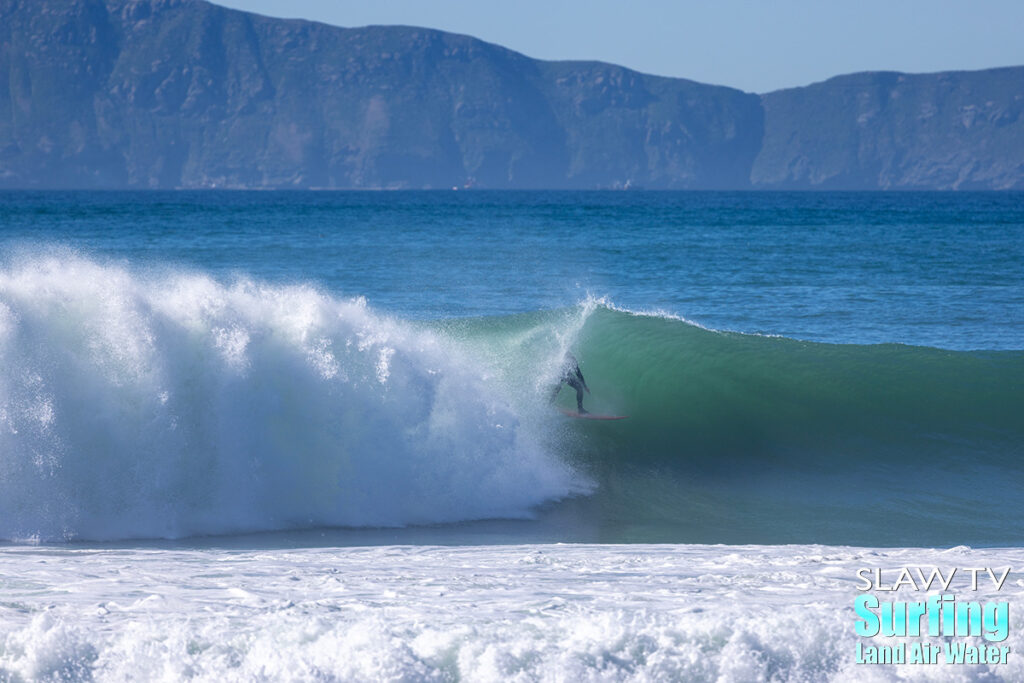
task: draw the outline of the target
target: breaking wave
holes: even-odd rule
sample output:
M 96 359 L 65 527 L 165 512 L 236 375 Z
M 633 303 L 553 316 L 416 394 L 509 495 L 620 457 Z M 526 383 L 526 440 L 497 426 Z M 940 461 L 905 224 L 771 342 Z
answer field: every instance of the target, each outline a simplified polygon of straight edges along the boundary
M 955 351 L 900 345 L 837 345 L 710 330 L 673 316 L 627 312 L 595 298 L 564 309 L 486 318 L 409 322 L 376 313 L 360 299 L 342 299 L 309 286 L 275 286 L 243 279 L 223 284 L 201 273 L 141 273 L 68 253 L 12 261 L 0 270 L 0 538 L 11 540 L 163 538 L 328 526 L 397 526 L 536 516 L 561 500 L 590 531 L 586 541 L 914 543 L 1022 542 L 1019 484 L 1024 473 L 1024 351 Z M 603 423 L 565 418 L 547 405 L 563 356 L 573 350 L 593 392 L 584 399 L 591 411 L 629 415 L 629 420 Z M 558 398 L 567 407 L 574 401 L 567 389 Z

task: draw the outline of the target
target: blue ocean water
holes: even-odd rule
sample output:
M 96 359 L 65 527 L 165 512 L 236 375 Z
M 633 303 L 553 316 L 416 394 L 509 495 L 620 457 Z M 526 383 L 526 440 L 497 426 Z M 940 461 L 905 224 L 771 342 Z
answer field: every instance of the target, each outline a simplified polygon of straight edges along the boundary
M 404 542 L 475 538 L 602 542 L 837 543 L 866 545 L 1021 544 L 1024 426 L 1024 196 L 1013 193 L 854 193 L 468 192 L 300 193 L 6 193 L 0 202 L 0 539 L 57 541 L 180 538 L 208 535 L 340 529 L 358 543 L 367 529 L 400 529 Z M 568 420 L 547 405 L 567 350 L 577 355 L 592 392 L 584 399 L 591 410 L 629 415 L 629 420 L 606 424 Z
M 571 306 L 592 295 L 632 310 L 669 312 L 712 328 L 839 343 L 903 343 L 954 349 L 1021 349 L 1024 302 L 1024 194 L 1015 193 L 440 192 L 240 192 L 0 193 L 0 236 L 9 261 L 14 247 L 68 246 L 91 258 L 128 264 L 134 269 L 171 267 L 197 270 L 225 280 L 241 275 L 276 283 L 309 282 L 339 297 L 364 296 L 375 309 L 412 319 L 502 315 Z

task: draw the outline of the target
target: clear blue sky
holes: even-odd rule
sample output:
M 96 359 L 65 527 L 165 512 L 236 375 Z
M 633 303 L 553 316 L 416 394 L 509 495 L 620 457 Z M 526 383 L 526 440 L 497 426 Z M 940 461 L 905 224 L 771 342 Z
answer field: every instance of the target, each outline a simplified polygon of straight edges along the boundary
M 644 72 L 685 78 L 757 92 L 807 84 L 840 74 L 866 70 L 893 70 L 917 72 L 1024 65 L 1024 1 L 1020 0 L 798 0 L 635 0 L 616 0 L 217 0 L 217 4 L 273 16 L 306 18 L 341 26 L 396 24 L 423 26 L 472 35 L 542 59 L 596 59 L 619 64 Z

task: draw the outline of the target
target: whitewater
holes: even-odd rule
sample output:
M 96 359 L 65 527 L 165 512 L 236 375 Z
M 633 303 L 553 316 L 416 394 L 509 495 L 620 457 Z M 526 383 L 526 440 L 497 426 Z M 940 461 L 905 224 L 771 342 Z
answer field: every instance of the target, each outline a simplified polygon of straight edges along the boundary
M 0 675 L 11 680 L 169 680 L 238 681 L 268 680 L 513 681 L 758 681 L 1019 680 L 1024 671 L 1019 654 L 1004 665 L 855 665 L 852 603 L 857 568 L 867 566 L 1024 566 L 1022 549 L 879 549 L 818 546 L 556 545 L 388 546 L 338 548 L 186 549 L 128 548 L 11 548 L 0 550 L 4 622 L 0 643 Z M 1014 569 L 998 597 L 1019 601 L 1024 593 L 1024 572 Z M 1003 643 L 1016 651 L 1024 645 L 1021 615 L 1011 610 L 1010 637 Z
M 546 451 L 488 377 L 488 369 L 439 336 L 372 313 L 362 300 L 337 300 L 308 287 L 271 287 L 245 280 L 226 287 L 200 275 L 173 275 L 148 279 L 73 256 L 30 261 L 0 278 L 0 452 L 0 539 L 41 541 L 164 538 L 325 526 L 387 526 L 526 516 L 536 504 L 589 490 L 588 482 Z

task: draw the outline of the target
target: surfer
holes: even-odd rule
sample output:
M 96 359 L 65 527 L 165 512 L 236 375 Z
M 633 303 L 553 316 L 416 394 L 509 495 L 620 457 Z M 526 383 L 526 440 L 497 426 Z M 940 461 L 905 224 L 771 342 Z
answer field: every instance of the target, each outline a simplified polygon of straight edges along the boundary
M 554 389 L 551 395 L 551 402 L 554 402 L 561 388 L 562 384 L 566 384 L 575 389 L 578 409 L 579 414 L 584 415 L 589 413 L 583 407 L 582 399 L 584 390 L 588 393 L 590 393 L 578 364 L 577 359 L 571 353 L 567 353 L 563 362 L 560 379 L 558 384 Z

